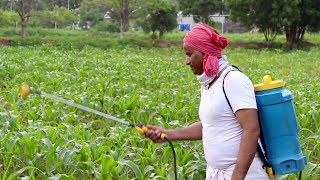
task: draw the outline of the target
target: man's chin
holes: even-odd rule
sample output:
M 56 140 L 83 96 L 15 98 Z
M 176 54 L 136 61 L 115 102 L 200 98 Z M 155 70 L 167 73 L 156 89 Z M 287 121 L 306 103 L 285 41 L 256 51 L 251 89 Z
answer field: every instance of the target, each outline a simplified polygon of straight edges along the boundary
M 198 72 L 192 69 L 193 74 L 197 75 L 201 75 L 202 73 L 203 72 Z

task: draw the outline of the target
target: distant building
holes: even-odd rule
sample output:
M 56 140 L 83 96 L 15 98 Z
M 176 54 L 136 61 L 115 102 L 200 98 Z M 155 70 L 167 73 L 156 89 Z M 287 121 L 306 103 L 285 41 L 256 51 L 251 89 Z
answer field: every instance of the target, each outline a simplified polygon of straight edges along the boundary
M 221 23 L 221 33 L 241 33 L 248 32 L 247 28 L 241 27 L 239 23 L 233 23 L 230 19 L 230 13 L 224 14 L 217 13 L 213 15 L 210 15 L 210 17 L 214 22 L 218 22 Z M 190 29 L 191 29 L 199 23 L 194 22 L 194 18 L 193 20 L 194 15 L 191 15 L 183 16 L 182 11 L 179 11 L 178 15 L 177 13 L 177 19 L 178 27 L 176 27 L 180 30 L 184 30 L 186 29 L 181 29 L 179 25 L 182 24 L 190 24 Z
M 182 11 L 179 11 L 177 15 L 177 21 L 178 25 L 181 24 L 190 24 L 190 27 L 191 29 L 199 23 L 195 23 L 193 17 L 193 15 L 191 15 L 183 16 Z M 179 27 L 178 28 L 179 30 Z
M 108 22 L 111 21 L 111 16 L 109 15 L 110 13 L 110 11 L 107 11 L 104 16 L 104 20 Z

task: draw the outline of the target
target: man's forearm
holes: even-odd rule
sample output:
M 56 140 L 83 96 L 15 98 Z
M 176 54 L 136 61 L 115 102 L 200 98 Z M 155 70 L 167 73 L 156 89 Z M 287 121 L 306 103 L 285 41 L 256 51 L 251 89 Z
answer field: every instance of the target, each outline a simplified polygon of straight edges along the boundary
M 168 129 L 166 133 L 169 139 L 170 138 L 172 140 L 201 140 L 202 138 L 202 126 L 201 122 L 197 122 L 187 127 L 174 129 L 169 130 Z
M 241 139 L 240 149 L 238 157 L 234 171 L 232 176 L 232 180 L 243 180 L 245 177 L 250 167 L 256 153 L 258 137 L 259 137 L 259 132 L 243 132 L 242 141 Z

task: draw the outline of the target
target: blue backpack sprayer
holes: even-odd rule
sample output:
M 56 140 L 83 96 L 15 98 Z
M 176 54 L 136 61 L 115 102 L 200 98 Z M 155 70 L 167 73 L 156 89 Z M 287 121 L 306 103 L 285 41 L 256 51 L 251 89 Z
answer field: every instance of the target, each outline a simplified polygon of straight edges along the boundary
M 291 173 L 302 171 L 307 163 L 306 157 L 302 154 L 300 146 L 297 121 L 294 105 L 292 93 L 283 87 L 284 83 L 282 80 L 272 81 L 271 76 L 268 75 L 264 77 L 264 83 L 255 85 L 255 92 L 258 109 L 260 123 L 266 150 L 266 156 L 276 175 L 290 174 Z
M 288 90 L 284 88 L 284 82 L 281 80 L 272 81 L 270 74 L 263 77 L 264 82 L 259 84 L 254 85 L 255 93 L 258 109 L 261 133 L 260 139 L 262 143 L 259 143 L 257 150 L 259 154 L 264 162 L 266 170 L 269 175 L 270 179 L 274 179 L 274 174 L 279 175 L 288 174 L 302 171 L 307 163 L 306 157 L 302 154 L 299 139 L 297 120 L 294 106 L 292 93 Z M 223 80 L 223 92 L 231 108 L 230 103 L 224 89 L 224 80 L 228 73 L 232 71 L 241 71 L 233 65 L 234 69 L 226 73 Z

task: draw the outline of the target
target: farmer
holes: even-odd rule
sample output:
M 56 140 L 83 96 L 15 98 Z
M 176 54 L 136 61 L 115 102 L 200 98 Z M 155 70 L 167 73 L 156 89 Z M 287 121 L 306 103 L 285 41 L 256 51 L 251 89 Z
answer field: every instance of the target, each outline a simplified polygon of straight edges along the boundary
M 231 71 L 235 68 L 228 65 L 227 57 L 222 54 L 222 50 L 228 45 L 228 41 L 225 37 L 221 36 L 212 28 L 206 24 L 198 24 L 185 36 L 183 45 L 184 51 L 187 56 L 186 64 L 190 66 L 201 85 L 201 99 L 199 109 L 199 116 L 201 121 L 184 128 L 166 130 L 158 126 L 146 125 L 151 130 L 144 135 L 156 143 L 165 142 L 160 137 L 160 133 L 165 133 L 168 138 L 172 140 L 202 140 L 207 164 L 206 175 L 206 180 L 238 180 L 249 179 L 253 180 L 264 179 L 269 179 L 267 174 L 263 168 L 263 163 L 257 152 L 257 144 L 260 133 L 257 108 L 256 103 L 253 85 L 249 78 L 239 71 Z M 224 90 L 230 103 L 230 107 L 224 94 L 222 84 L 224 79 Z M 228 71 L 228 75 L 223 79 Z

